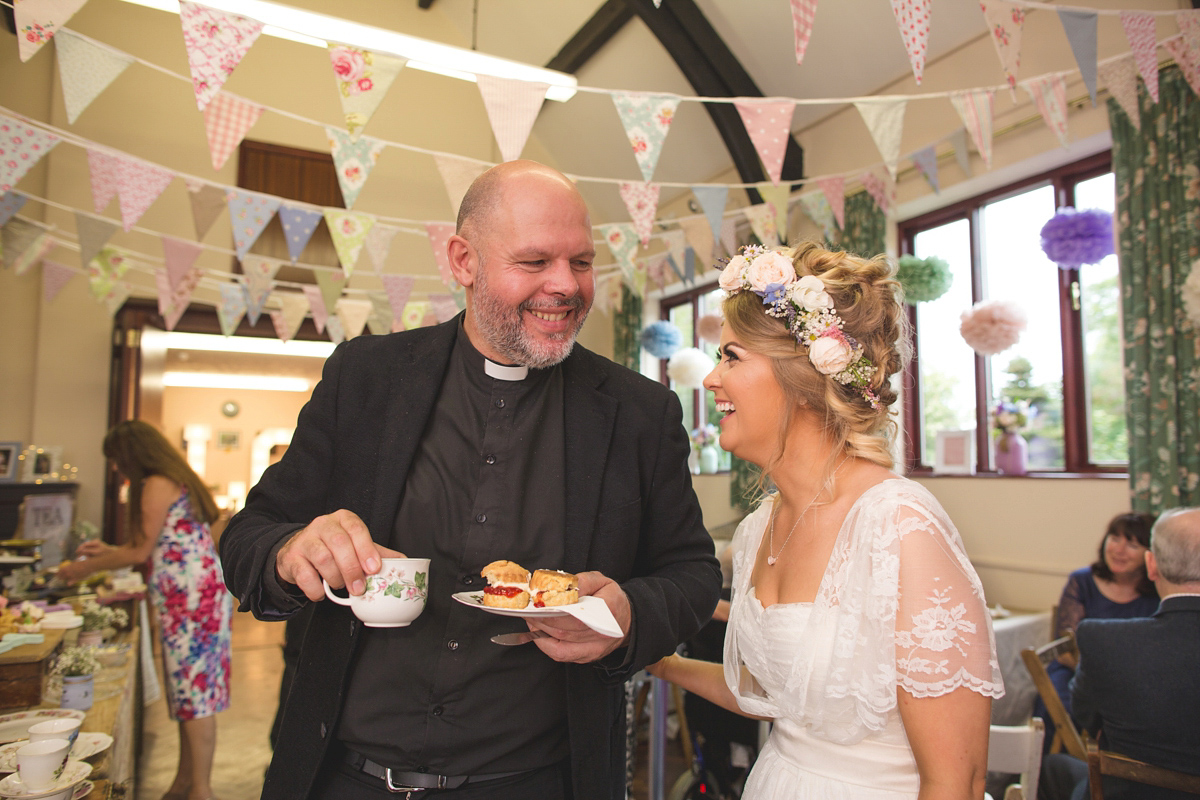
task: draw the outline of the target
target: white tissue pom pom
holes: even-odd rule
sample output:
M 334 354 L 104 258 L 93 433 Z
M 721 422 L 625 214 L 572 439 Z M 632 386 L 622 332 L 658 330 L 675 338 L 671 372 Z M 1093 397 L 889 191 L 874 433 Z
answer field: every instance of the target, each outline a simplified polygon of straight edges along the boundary
M 678 351 L 669 358 L 667 369 L 668 376 L 678 387 L 695 389 L 700 388 L 705 377 L 713 370 L 715 363 L 712 358 L 697 348 L 685 348 Z
M 975 351 L 981 355 L 990 356 L 1001 352 L 1016 344 L 1027 323 L 1025 311 L 1013 302 L 1001 300 L 987 300 L 976 304 L 970 309 L 962 313 L 961 318 L 960 332 L 965 342 Z
M 1195 328 L 1200 329 L 1200 259 L 1193 263 L 1189 276 L 1181 288 L 1181 296 L 1185 312 Z
M 714 344 L 718 344 L 720 342 L 723 320 L 720 314 L 710 313 L 701 316 L 697 322 L 697 334 L 703 339 Z

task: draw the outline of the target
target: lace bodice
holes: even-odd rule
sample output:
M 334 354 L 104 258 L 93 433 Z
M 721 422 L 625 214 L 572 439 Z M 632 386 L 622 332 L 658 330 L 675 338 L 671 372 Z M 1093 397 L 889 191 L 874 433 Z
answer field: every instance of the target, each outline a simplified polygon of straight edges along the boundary
M 755 715 L 788 719 L 804 726 L 813 736 L 847 745 L 884 730 L 897 704 L 897 687 L 917 697 L 939 696 L 962 686 L 994 698 L 1004 694 L 991 626 L 979 579 L 967 558 L 959 534 L 932 495 L 917 483 L 899 477 L 870 487 L 855 503 L 844 520 L 810 612 L 792 617 L 800 627 L 790 658 L 779 658 L 777 637 L 756 622 L 761 610 L 751 592 L 750 576 L 773 504 L 767 500 L 741 523 L 733 540 L 733 599 L 724 657 L 726 681 L 742 709 Z

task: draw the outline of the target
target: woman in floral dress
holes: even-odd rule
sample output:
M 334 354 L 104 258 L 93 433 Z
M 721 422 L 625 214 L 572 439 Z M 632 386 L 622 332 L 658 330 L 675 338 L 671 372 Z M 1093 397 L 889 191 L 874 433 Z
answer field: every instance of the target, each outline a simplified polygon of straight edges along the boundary
M 169 715 L 180 723 L 180 760 L 174 782 L 165 796 L 174 800 L 207 800 L 212 797 L 210 778 L 216 739 L 215 714 L 229 706 L 232 599 L 226 588 L 209 526 L 217 518 L 217 508 L 210 492 L 174 446 L 150 424 L 136 420 L 119 423 L 105 438 L 103 452 L 129 482 L 130 542 L 116 547 L 93 541 L 80 546 L 79 554 L 88 558 L 61 566 L 58 576 L 72 583 L 97 570 L 112 569 L 149 562 L 151 569 L 149 588 L 159 621 Z

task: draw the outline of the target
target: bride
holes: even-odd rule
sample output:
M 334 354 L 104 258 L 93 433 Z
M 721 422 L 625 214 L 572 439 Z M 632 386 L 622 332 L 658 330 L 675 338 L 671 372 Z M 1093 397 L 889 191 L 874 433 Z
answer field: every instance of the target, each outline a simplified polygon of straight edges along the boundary
M 720 446 L 761 467 L 774 489 L 739 526 L 732 545 L 735 576 L 723 666 L 669 655 L 649 671 L 732 711 L 774 721 L 771 734 L 747 781 L 743 797 L 752 800 L 800 799 L 983 798 L 991 701 L 1004 694 L 982 588 L 951 521 L 927 489 L 892 472 L 889 435 L 896 430 L 888 410 L 897 398 L 888 381 L 906 361 L 906 317 L 887 261 L 831 252 L 811 243 L 782 251 L 750 246 L 728 263 L 719 281 L 726 293 L 719 364 L 704 381 L 722 412 Z

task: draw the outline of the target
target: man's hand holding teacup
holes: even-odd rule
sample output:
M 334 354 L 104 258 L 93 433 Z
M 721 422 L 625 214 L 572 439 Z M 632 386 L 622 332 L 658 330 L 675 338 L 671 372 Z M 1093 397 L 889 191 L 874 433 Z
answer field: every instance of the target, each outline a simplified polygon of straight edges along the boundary
M 373 541 L 365 523 L 353 512 L 343 509 L 315 518 L 310 524 L 292 536 L 277 553 L 276 568 L 280 579 L 298 586 L 310 600 L 317 601 L 325 597 L 322 578 L 334 588 L 347 587 L 351 595 L 361 595 L 365 589 L 365 576 L 378 572 L 382 564 L 381 558 L 404 558 L 403 554 L 380 545 Z
M 546 632 L 549 636 L 534 640 L 534 644 L 555 661 L 574 663 L 589 663 L 599 660 L 627 642 L 631 621 L 631 611 L 628 597 L 616 582 L 599 572 L 591 571 L 578 574 L 580 597 L 594 595 L 604 600 L 625 635 L 619 638 L 608 637 L 589 628 L 582 622 L 569 615 L 558 617 L 525 617 L 530 630 Z

